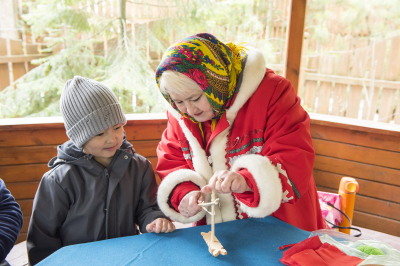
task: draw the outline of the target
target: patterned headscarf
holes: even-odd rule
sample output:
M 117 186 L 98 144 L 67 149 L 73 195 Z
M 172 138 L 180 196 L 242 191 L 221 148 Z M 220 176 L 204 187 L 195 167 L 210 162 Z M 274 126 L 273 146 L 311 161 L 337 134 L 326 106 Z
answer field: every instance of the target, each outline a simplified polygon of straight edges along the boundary
M 230 43 L 224 44 L 212 35 L 207 33 L 201 33 L 189 37 L 177 42 L 167 49 L 156 71 L 156 80 L 159 87 L 159 81 L 163 72 L 167 70 L 172 70 L 183 74 L 195 81 L 205 93 L 213 111 L 213 119 L 220 118 L 228 107 L 229 107 L 236 92 L 236 84 L 237 78 L 242 70 L 241 61 L 246 55 L 244 47 Z M 164 98 L 170 103 L 172 107 L 184 116 L 197 123 L 197 121 L 185 113 L 181 113 L 171 98 L 167 94 L 163 94 Z

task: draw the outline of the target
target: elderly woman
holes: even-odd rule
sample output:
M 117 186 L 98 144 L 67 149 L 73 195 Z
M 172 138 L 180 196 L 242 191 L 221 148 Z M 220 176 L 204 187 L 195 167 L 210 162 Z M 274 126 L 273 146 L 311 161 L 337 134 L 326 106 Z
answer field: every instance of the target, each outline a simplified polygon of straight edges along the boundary
M 313 163 L 315 155 L 309 130 L 310 118 L 300 105 L 300 101 L 289 81 L 270 70 L 265 68 L 265 61 L 261 52 L 254 48 L 246 48 L 230 43 L 224 44 L 212 35 L 204 33 L 186 38 L 172 45 L 165 54 L 156 72 L 156 80 L 162 94 L 168 102 L 168 125 L 157 148 L 158 163 L 157 171 L 162 181 L 158 191 L 158 202 L 162 211 L 173 220 L 184 223 L 194 222 L 198 225 L 208 224 L 211 220 L 208 213 L 196 204 L 209 200 L 209 193 L 214 190 L 220 200 L 220 208 L 216 208 L 215 221 L 222 222 L 251 217 L 263 217 L 270 215 L 305 230 L 311 231 L 325 227 L 312 174 Z

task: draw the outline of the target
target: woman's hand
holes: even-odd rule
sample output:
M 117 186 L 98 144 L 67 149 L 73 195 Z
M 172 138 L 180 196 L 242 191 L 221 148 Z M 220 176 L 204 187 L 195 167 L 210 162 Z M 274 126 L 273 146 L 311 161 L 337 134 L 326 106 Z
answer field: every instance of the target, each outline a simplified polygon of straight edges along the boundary
M 152 233 L 150 232 L 159 233 L 166 233 L 173 232 L 175 229 L 175 225 L 170 221 L 164 218 L 158 218 L 146 226 L 146 228 L 147 232 Z
M 213 191 L 220 194 L 226 194 L 234 192 L 237 193 L 242 193 L 246 191 L 252 191 L 247 184 L 247 183 L 243 176 L 237 173 L 227 170 L 223 171 L 217 171 L 210 180 L 208 185 L 207 185 L 202 188 L 202 192 L 206 194 L 210 193 Z
M 192 191 L 184 196 L 184 197 L 181 201 L 178 207 L 179 212 L 185 217 L 188 218 L 193 216 L 200 212 L 202 208 L 198 206 L 198 203 L 203 203 L 205 199 L 203 193 L 200 191 Z

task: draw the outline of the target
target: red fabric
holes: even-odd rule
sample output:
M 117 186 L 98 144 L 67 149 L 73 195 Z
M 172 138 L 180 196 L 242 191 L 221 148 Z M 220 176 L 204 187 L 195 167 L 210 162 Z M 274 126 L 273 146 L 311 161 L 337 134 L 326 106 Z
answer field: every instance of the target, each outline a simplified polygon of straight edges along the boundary
M 294 245 L 294 246 L 287 250 L 283 252 L 283 256 L 280 260 L 283 264 L 288 265 L 300 265 L 295 260 L 291 258 L 294 254 L 298 253 L 307 249 L 310 249 L 315 250 L 322 246 L 322 244 L 318 236 L 314 236 L 314 237 L 306 239 Z
M 327 243 L 322 244 L 318 236 L 314 236 L 298 243 L 294 245 L 288 250 L 283 252 L 283 256 L 280 260 L 283 264 L 287 265 L 296 266 L 322 265 L 333 266 L 355 266 L 362 262 L 363 260 L 357 257 L 349 256 L 344 253 L 334 246 Z
M 324 243 L 316 252 L 329 266 L 354 266 L 359 264 L 364 260 L 357 257 L 347 255 L 341 251 L 336 247 L 328 243 Z
M 321 213 L 315 184 L 312 174 L 314 159 L 315 155 L 309 128 L 310 124 L 310 118 L 300 105 L 300 99 L 295 93 L 289 81 L 277 75 L 273 71 L 268 69 L 264 78 L 259 87 L 238 112 L 229 134 L 225 153 L 226 165 L 230 168 L 230 162 L 236 158 L 249 153 L 255 153 L 266 157 L 275 165 L 282 183 L 283 202 L 279 209 L 271 215 L 304 230 L 311 231 L 325 228 L 325 224 Z M 189 150 L 191 148 L 177 120 L 172 114 L 168 113 L 168 124 L 157 150 L 158 161 L 157 171 L 162 181 L 170 173 L 180 169 L 194 169 Z M 209 154 L 209 148 L 215 137 L 227 128 L 229 124 L 224 113 L 207 143 L 205 151 Z M 199 127 L 188 119 L 182 118 L 183 122 L 192 133 L 199 143 L 203 143 Z M 294 193 L 298 191 L 299 196 Z
M 202 124 L 202 128 L 204 136 L 203 148 L 205 145 L 206 147 L 206 145 L 210 139 L 212 134 L 211 125 L 211 120 L 208 121 L 200 123 Z
M 179 212 L 178 208 L 181 201 L 186 194 L 192 191 L 198 191 L 200 190 L 198 186 L 193 183 L 189 181 L 182 183 L 174 189 L 175 190 L 171 193 L 171 197 L 170 202 L 177 212 Z
M 288 245 L 284 245 L 280 247 L 279 246 L 279 250 L 283 250 L 291 247 L 295 245 L 296 244 L 286 244 Z
M 311 249 L 307 249 L 302 251 L 291 256 L 291 260 L 292 259 L 297 263 L 295 264 L 290 264 L 292 265 L 311 266 L 330 266 L 313 250 Z
M 237 172 L 237 173 L 243 176 L 247 184 L 253 191 L 247 191 L 243 193 L 233 193 L 237 199 L 246 205 L 250 207 L 256 207 L 259 205 L 260 197 L 258 188 L 256 183 L 251 173 L 246 169 L 243 169 Z

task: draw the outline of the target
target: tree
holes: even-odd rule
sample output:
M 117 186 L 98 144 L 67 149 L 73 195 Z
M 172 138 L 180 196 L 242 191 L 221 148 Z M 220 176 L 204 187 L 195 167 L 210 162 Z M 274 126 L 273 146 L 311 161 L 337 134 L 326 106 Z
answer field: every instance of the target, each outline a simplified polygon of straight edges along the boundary
M 29 9 L 28 13 L 22 16 L 27 30 L 45 41 L 47 48 L 42 52 L 53 51 L 51 56 L 36 61 L 40 65 L 15 82 L 15 84 L 0 92 L 0 117 L 50 116 L 59 115 L 59 99 L 64 82 L 76 75 L 85 76 L 102 82 L 110 87 L 119 98 L 125 113 L 140 112 L 164 112 L 164 104 L 155 82 L 154 71 L 162 54 L 170 44 L 182 38 L 201 32 L 210 32 L 223 41 L 245 42 L 262 50 L 267 60 L 267 65 L 283 63 L 286 20 L 284 7 L 278 7 L 282 0 L 171 0 L 167 1 L 155 0 L 36 0 L 23 2 Z M 308 4 L 306 29 L 310 34 L 308 47 L 315 47 L 315 43 L 320 43 L 319 48 L 329 43 L 332 33 L 343 36 L 347 34 L 359 38 L 386 38 L 395 33 L 399 34 L 400 22 L 400 7 L 395 0 L 385 0 L 378 3 L 371 0 L 310 0 Z M 339 41 L 335 49 L 346 49 L 346 41 Z

